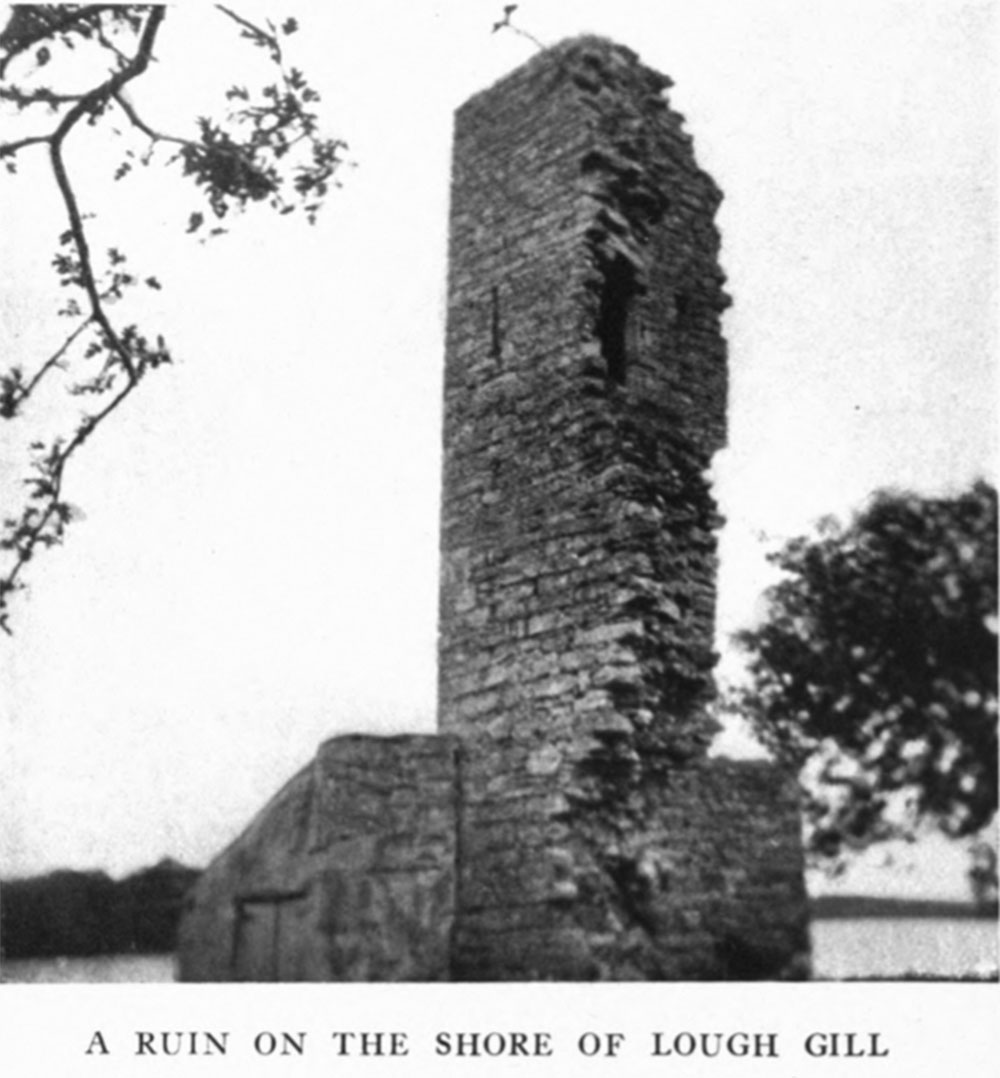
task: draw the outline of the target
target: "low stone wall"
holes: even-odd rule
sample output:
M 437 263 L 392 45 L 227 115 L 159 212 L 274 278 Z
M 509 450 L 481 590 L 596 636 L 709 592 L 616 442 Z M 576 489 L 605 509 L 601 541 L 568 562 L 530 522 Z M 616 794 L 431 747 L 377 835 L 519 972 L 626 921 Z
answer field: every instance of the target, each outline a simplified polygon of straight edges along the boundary
M 525 754 L 513 743 L 499 753 L 506 782 L 498 782 L 481 756 L 463 750 L 460 769 L 462 796 L 458 905 L 454 942 L 453 977 L 477 980 L 739 980 L 801 978 L 809 973 L 809 940 L 797 783 L 768 762 L 709 759 L 679 767 L 665 759 L 644 761 L 645 767 L 630 774 L 612 771 L 597 789 L 580 784 L 566 790 L 545 772 L 556 763 L 554 754 Z
M 315 761 L 287 784 L 244 832 L 203 874 L 182 924 L 180 978 L 191 981 L 680 980 L 802 977 L 808 970 L 808 939 L 795 787 L 770 764 L 709 760 L 695 768 L 650 770 L 611 816 L 601 801 L 568 814 L 566 799 L 547 782 L 547 755 L 501 759 L 507 781 L 495 781 L 496 760 L 477 755 L 476 746 L 447 736 L 355 737 L 334 738 L 322 746 Z
M 670 979 L 799 979 L 809 972 L 808 907 L 804 881 L 798 785 L 770 762 L 708 759 L 692 767 L 649 773 L 645 827 L 622 841 L 609 871 L 635 923 L 646 926 L 655 942 L 651 950 L 655 957 L 645 974 Z
M 450 737 L 413 735 L 387 738 L 352 736 L 334 738 L 322 745 L 314 762 L 294 777 L 261 812 L 242 835 L 208 866 L 191 898 L 191 907 L 181 923 L 180 980 L 321 981 L 433 981 L 450 975 L 450 940 L 454 916 L 457 805 L 456 742 Z

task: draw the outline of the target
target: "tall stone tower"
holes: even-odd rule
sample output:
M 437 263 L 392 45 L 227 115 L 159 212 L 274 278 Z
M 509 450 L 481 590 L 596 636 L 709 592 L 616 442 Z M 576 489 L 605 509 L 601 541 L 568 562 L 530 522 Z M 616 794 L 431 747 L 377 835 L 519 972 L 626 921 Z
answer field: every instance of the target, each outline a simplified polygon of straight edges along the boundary
M 729 302 L 718 263 L 719 237 L 713 222 L 721 192 L 695 161 L 691 140 L 662 94 L 671 81 L 640 64 L 632 52 L 601 39 L 580 37 L 548 51 L 465 104 L 456 115 L 446 356 L 439 666 L 439 727 L 464 737 L 467 845 L 460 880 L 459 966 L 464 974 L 567 977 L 684 976 L 705 969 L 704 935 L 721 908 L 700 902 L 726 875 L 705 850 L 685 849 L 687 829 L 697 829 L 701 846 L 716 842 L 712 829 L 738 830 L 745 809 L 713 801 L 717 768 L 705 762 L 712 729 L 704 708 L 712 695 L 717 513 L 705 473 L 725 438 L 726 354 L 719 318 Z M 763 951 L 785 949 L 780 940 L 759 939 Z M 728 959 L 767 965 L 766 954 Z
M 456 117 L 446 358 L 439 677 L 441 730 L 508 732 L 521 741 L 542 738 L 549 747 L 602 745 L 667 751 L 681 760 L 700 753 L 707 738 L 702 708 L 712 689 L 716 511 L 704 473 L 725 439 L 726 353 L 719 317 L 729 302 L 717 260 L 719 237 L 712 221 L 721 193 L 695 163 L 690 140 L 661 94 L 670 81 L 638 64 L 632 52 L 586 37 L 547 52 L 462 107 Z
M 727 305 L 713 216 L 722 196 L 694 159 L 691 141 L 662 93 L 670 81 L 642 65 L 631 51 L 598 38 L 579 38 L 550 49 L 461 107 L 455 121 L 446 351 L 439 658 L 439 735 L 333 738 L 205 872 L 182 930 L 182 975 L 187 979 L 524 980 L 758 978 L 802 975 L 808 942 L 795 786 L 768 764 L 710 759 L 717 516 L 706 473 L 725 437 L 726 353 L 719 317 Z

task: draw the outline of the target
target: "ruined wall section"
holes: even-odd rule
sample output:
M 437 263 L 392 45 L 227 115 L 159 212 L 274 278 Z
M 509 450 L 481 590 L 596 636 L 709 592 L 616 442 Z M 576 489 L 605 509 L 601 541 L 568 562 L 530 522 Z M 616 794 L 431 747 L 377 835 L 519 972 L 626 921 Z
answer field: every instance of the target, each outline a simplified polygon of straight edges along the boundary
M 720 523 L 706 476 L 713 454 L 726 443 L 727 352 L 719 321 L 729 302 L 718 261 L 720 242 L 713 218 L 722 196 L 714 182 L 695 162 L 691 138 L 663 95 L 671 80 L 643 66 L 626 49 L 590 49 L 584 43 L 574 79 L 594 117 L 595 145 L 582 162 L 586 191 L 597 208 L 586 238 L 593 271 L 587 281 L 605 369 L 591 372 L 606 381 L 608 410 L 616 435 L 601 492 L 620 519 L 610 535 L 609 552 L 628 551 L 638 555 L 619 601 L 622 609 L 642 624 L 630 642 L 644 672 L 638 692 L 618 691 L 616 703 L 633 721 L 639 751 L 666 752 L 677 761 L 701 755 L 711 732 L 703 710 L 714 691 L 712 677 L 717 565 L 715 531 Z
M 615 876 L 620 833 L 644 834 L 647 776 L 703 757 L 713 730 L 704 708 L 712 693 L 716 509 L 704 474 L 725 437 L 726 353 L 718 322 L 726 304 L 713 217 L 720 192 L 694 161 L 690 139 L 661 94 L 669 81 L 638 63 L 634 53 L 599 39 L 585 37 L 557 46 L 463 106 L 456 116 L 446 368 L 439 673 L 439 723 L 466 741 L 461 919 L 456 939 L 459 975 L 580 978 L 649 975 L 649 962 L 631 954 Z
M 708 759 L 680 768 L 648 768 L 631 795 L 629 809 L 636 827 L 602 831 L 602 861 L 616 888 L 607 897 L 625 928 L 620 950 L 628 956 L 630 974 L 645 980 L 709 980 L 803 979 L 809 972 L 808 905 L 804 882 L 798 788 L 793 776 L 783 774 L 769 762 Z
M 804 979 L 810 974 L 810 945 L 801 833 L 801 796 L 796 779 L 768 762 L 712 759 L 674 774 L 660 791 L 662 809 L 660 824 L 670 863 L 656 882 L 660 894 L 648 893 L 661 953 L 667 956 L 671 979 L 719 979 L 723 980 Z
M 182 981 L 430 981 L 450 979 L 455 895 L 458 779 L 455 740 L 445 737 L 415 735 L 394 737 L 343 736 L 324 742 L 312 763 L 292 779 L 258 815 L 246 831 L 208 866 L 191 898 L 191 907 L 182 922 L 179 948 Z
M 709 760 L 717 515 L 705 472 L 725 437 L 726 353 L 719 322 L 726 303 L 713 218 L 720 192 L 695 163 L 689 138 L 662 95 L 669 81 L 641 65 L 633 53 L 600 39 L 583 37 L 549 50 L 459 109 L 456 122 L 446 360 L 439 659 L 439 736 L 331 739 L 203 875 L 181 929 L 181 976 L 190 980 L 528 980 L 752 978 L 802 975 L 808 944 L 796 791 L 773 767 Z

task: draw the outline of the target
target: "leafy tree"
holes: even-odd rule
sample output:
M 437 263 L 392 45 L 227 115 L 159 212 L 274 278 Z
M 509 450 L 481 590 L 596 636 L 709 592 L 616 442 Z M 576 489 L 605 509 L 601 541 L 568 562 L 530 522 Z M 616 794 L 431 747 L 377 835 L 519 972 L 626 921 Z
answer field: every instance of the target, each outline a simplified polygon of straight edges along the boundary
M 761 625 L 738 634 L 737 641 L 749 655 L 750 682 L 730 702 L 778 757 L 805 769 L 812 851 L 825 856 L 892 836 L 911 835 L 919 821 L 932 821 L 954 837 L 974 834 L 990 821 L 997 809 L 997 497 L 994 488 L 981 481 L 958 497 L 936 498 L 882 491 L 846 527 L 829 518 L 821 523 L 817 536 L 796 538 L 771 557 L 785 575 L 767 592 L 768 615 Z
M 106 873 L 60 870 L 40 876 L 2 881 L 0 888 L 0 955 L 7 959 L 78 955 L 172 952 L 176 947 L 176 932 L 186 895 L 200 873 L 169 859 L 114 882 Z
M 344 143 L 321 135 L 316 110 L 320 98 L 302 73 L 285 59 L 286 39 L 298 29 L 295 19 L 258 25 L 219 3 L 213 9 L 247 44 L 264 52 L 272 77 L 254 90 L 236 83 L 228 90 L 221 116 L 192 118 L 190 135 L 157 131 L 143 116 L 133 91 L 157 62 L 156 46 L 169 9 L 162 5 L 67 5 L 29 4 L 13 6 L 0 34 L 0 114 L 6 134 L 0 142 L 0 161 L 12 175 L 25 155 L 44 153 L 65 214 L 51 262 L 64 299 L 58 312 L 68 325 L 62 344 L 48 355 L 40 346 L 37 362 L 0 372 L 0 419 L 17 421 L 26 411 L 42 385 L 58 381 L 78 406 L 67 429 L 31 442 L 30 472 L 25 479 L 23 505 L 4 519 L 0 531 L 0 627 L 9 633 L 10 599 L 22 585 L 22 571 L 38 550 L 60 543 L 74 512 L 64 493 L 67 468 L 74 455 L 146 380 L 146 376 L 172 360 L 167 342 L 135 321 L 113 317 L 112 308 L 129 294 L 162 287 L 156 275 L 134 270 L 119 244 L 99 251 L 92 241 L 92 218 L 82 204 L 66 154 L 67 142 L 115 143 L 119 148 L 113 180 L 123 181 L 138 168 L 159 166 L 177 173 L 193 187 L 197 204 L 186 218 L 186 230 L 203 238 L 220 234 L 235 213 L 256 202 L 285 215 L 300 210 L 313 223 L 341 163 Z M 20 124 L 25 133 L 12 138 L 6 133 Z M 186 72 L 174 73 L 180 88 Z M 89 74 L 81 87 L 81 70 Z

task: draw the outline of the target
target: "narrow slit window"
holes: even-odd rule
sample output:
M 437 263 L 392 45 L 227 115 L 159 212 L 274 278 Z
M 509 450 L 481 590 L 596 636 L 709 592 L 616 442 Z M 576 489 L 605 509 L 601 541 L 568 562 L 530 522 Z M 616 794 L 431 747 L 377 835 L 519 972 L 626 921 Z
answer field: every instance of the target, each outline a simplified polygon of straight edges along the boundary
M 491 291 L 491 310 L 490 327 L 491 337 L 490 354 L 493 359 L 500 359 L 502 352 L 502 340 L 501 331 L 499 290 L 495 285 Z
M 604 279 L 597 319 L 596 331 L 606 365 L 608 380 L 620 385 L 626 384 L 630 348 L 630 315 L 636 290 L 634 270 L 624 258 L 618 257 L 605 264 L 603 273 Z

